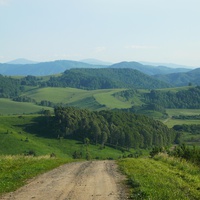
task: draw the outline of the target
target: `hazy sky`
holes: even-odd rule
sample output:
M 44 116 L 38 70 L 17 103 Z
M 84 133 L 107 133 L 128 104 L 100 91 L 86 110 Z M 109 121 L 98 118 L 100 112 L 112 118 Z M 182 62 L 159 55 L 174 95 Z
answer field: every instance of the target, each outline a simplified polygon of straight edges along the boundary
M 24 58 L 36 61 L 45 61 L 62 59 L 77 60 L 88 58 L 94 58 L 106 61 L 116 62 L 123 61 L 145 61 L 175 63 L 193 66 L 200 66 L 200 0 L 0 0 L 0 62 L 4 62 L 18 58 Z

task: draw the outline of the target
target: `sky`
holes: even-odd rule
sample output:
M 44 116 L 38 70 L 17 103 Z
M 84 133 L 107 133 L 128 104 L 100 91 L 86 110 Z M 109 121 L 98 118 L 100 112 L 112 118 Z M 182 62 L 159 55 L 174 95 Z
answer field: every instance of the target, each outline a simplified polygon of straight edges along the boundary
M 152 62 L 173 63 L 198 67 L 200 66 L 200 14 L 199 10 L 200 6 L 200 0 L 0 0 L 0 63 L 20 58 L 24 58 L 35 61 L 68 60 L 79 60 L 92 58 L 110 62 L 133 61 L 145 61 Z

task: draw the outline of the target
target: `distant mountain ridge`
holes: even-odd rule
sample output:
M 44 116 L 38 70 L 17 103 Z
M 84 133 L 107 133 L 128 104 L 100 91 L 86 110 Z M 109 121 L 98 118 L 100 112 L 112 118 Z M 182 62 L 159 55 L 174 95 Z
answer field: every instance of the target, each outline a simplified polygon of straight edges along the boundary
M 25 63 L 29 61 L 21 59 L 23 60 L 19 60 L 14 62 L 14 64 L 4 63 L 0 63 L 0 74 L 10 76 L 22 75 L 23 76 L 31 75 L 36 76 L 43 76 L 57 74 L 62 73 L 66 70 L 72 69 L 75 68 L 126 68 L 135 69 L 148 75 L 167 74 L 181 72 L 188 72 L 192 70 L 190 69 L 176 68 L 171 68 L 163 66 L 158 66 L 144 65 L 140 63 L 132 61 L 133 62 L 123 62 L 117 63 L 110 65 L 104 65 L 107 63 L 96 60 L 89 60 L 94 63 L 89 65 L 87 60 L 84 62 L 69 60 L 61 60 L 46 62 L 35 63 L 29 64 L 18 64 L 16 63 L 23 62 Z M 101 65 L 99 64 L 97 63 L 101 63 Z
M 110 62 L 107 62 L 95 59 L 84 59 L 79 61 L 81 62 L 94 65 L 103 65 L 108 66 L 114 64 Z
M 0 74 L 5 75 L 21 75 L 25 76 L 29 75 L 38 76 L 43 76 L 57 74 L 62 73 L 66 70 L 68 70 L 74 68 L 102 68 L 105 66 L 97 65 L 93 65 L 76 61 L 66 60 L 59 60 L 57 61 L 47 62 L 43 62 L 35 64 L 0 64 Z
M 133 62 L 128 62 L 124 61 L 124 62 L 117 63 L 110 66 L 108 67 L 111 68 L 129 68 L 138 70 L 146 74 L 151 75 L 162 74 L 166 74 L 180 72 L 187 72 L 191 70 L 192 69 L 178 68 L 172 68 L 164 66 L 158 66 L 146 65 L 140 64 L 142 63 L 131 61 Z
M 158 66 L 164 66 L 172 68 L 180 68 L 193 69 L 198 68 L 194 66 L 180 65 L 182 64 L 167 63 L 152 62 L 148 62 L 140 61 L 138 62 L 145 65 Z

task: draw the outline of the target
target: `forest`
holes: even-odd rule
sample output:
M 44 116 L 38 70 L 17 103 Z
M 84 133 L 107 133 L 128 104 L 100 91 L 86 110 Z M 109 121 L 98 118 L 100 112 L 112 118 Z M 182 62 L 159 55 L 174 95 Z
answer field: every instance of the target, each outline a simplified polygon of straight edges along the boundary
M 169 128 L 158 121 L 156 121 L 143 115 L 138 115 L 130 113 L 115 111 L 106 111 L 94 112 L 86 110 L 82 110 L 71 107 L 55 107 L 55 116 L 51 124 L 53 126 L 55 137 L 68 137 L 79 140 L 84 141 L 85 137 L 89 139 L 91 143 L 95 144 L 99 144 L 103 148 L 105 144 L 110 145 L 114 147 L 122 147 L 126 149 L 135 148 L 135 149 L 142 148 L 150 148 L 154 146 L 166 146 L 178 141 L 178 134 L 174 130 Z

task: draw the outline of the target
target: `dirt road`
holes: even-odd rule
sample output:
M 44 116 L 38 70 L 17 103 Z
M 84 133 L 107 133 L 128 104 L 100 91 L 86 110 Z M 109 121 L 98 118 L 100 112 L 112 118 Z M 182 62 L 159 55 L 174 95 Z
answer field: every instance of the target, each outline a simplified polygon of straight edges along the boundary
M 69 200 L 120 200 L 127 199 L 126 194 L 122 181 L 125 178 L 117 171 L 117 167 L 114 161 L 89 161 L 87 162 L 83 162 L 67 164 L 53 170 L 38 177 L 33 179 L 25 186 L 21 188 L 14 192 L 8 194 L 0 198 L 4 200 Z

